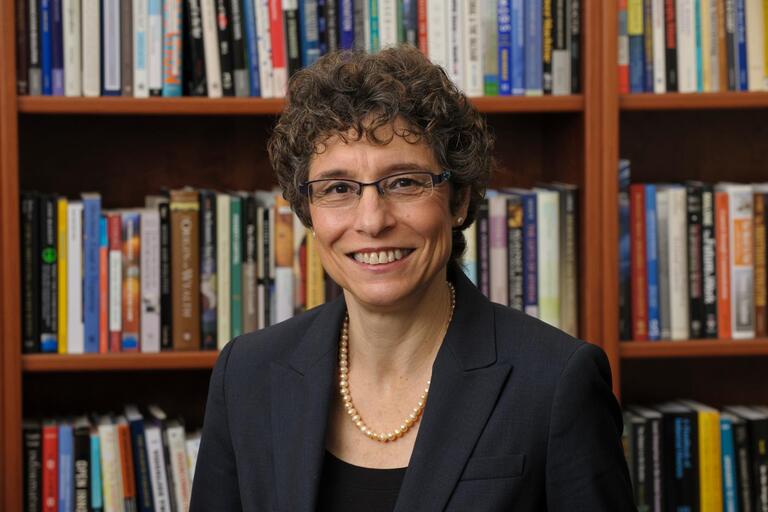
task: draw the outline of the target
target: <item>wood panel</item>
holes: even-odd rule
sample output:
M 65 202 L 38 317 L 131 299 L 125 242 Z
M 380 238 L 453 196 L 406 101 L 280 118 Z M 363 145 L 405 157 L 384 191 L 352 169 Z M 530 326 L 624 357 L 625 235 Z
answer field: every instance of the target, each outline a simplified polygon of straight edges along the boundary
M 768 92 L 721 92 L 719 93 L 696 93 L 692 94 L 682 93 L 654 94 L 624 94 L 619 97 L 621 109 L 625 111 L 634 110 L 702 110 L 725 109 L 751 109 L 768 108 Z
M 676 341 L 661 341 L 657 342 L 637 341 L 620 342 L 620 351 L 622 359 L 674 358 L 728 357 L 738 356 L 747 357 L 768 355 L 768 338 L 749 340 L 717 340 L 711 339 Z
M 219 352 L 207 351 L 181 352 L 170 351 L 156 354 L 132 353 L 91 354 L 75 355 L 45 354 L 32 354 L 22 356 L 22 370 L 27 373 L 64 372 L 85 372 L 128 371 L 137 372 L 146 371 L 196 369 L 212 369 Z

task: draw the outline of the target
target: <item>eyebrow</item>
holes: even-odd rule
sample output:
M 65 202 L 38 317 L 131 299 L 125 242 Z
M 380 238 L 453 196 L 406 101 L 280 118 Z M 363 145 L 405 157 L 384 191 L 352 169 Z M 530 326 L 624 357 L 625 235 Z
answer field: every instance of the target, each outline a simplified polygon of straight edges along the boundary
M 413 162 L 400 162 L 398 163 L 392 164 L 382 169 L 381 174 L 382 177 L 400 171 L 429 170 L 429 165 Z M 340 168 L 326 170 L 320 173 L 313 180 L 323 179 L 344 178 L 350 178 L 350 171 Z

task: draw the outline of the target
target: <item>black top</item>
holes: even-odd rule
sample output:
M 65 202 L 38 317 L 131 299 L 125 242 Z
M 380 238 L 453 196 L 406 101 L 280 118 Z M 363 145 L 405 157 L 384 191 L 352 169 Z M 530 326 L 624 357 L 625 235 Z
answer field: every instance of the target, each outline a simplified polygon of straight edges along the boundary
M 407 468 L 385 469 L 379 469 L 367 468 L 353 465 L 339 459 L 326 450 L 324 460 L 317 504 L 317 511 L 347 512 L 365 510 L 369 512 L 393 512 L 401 485 Z

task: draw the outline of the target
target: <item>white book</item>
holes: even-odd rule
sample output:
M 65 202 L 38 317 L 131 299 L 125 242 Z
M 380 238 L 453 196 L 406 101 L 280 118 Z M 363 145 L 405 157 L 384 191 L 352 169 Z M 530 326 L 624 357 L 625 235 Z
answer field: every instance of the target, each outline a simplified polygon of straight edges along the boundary
M 719 21 L 718 9 L 725 9 L 724 2 L 721 5 L 719 0 L 708 0 L 709 4 L 709 22 L 710 30 L 709 34 L 710 62 L 710 92 L 720 92 L 720 65 L 721 59 L 726 59 L 725 55 L 720 56 L 720 35 L 725 28 L 721 25 Z
M 83 95 L 87 97 L 96 97 L 101 95 L 101 45 L 100 32 L 101 4 L 100 0 L 82 0 L 82 43 L 81 47 L 82 55 L 82 81 Z
M 658 288 L 659 298 L 658 302 L 660 339 L 665 340 L 671 339 L 671 317 L 670 294 L 670 274 L 669 270 L 670 254 L 669 243 L 670 239 L 669 190 L 668 186 L 658 185 L 656 189 L 656 237 Z
M 160 308 L 160 218 L 158 209 L 141 209 L 140 229 L 141 251 L 140 262 L 141 268 L 140 272 L 141 308 L 141 352 L 156 353 L 160 351 L 160 329 L 161 325 Z
M 260 91 L 262 98 L 271 98 L 275 96 L 274 87 L 274 78 L 272 66 L 272 47 L 270 30 L 269 7 L 269 0 L 253 0 L 253 8 L 256 18 L 257 48 L 259 59 L 259 69 Z
M 553 31 L 553 46 L 551 58 L 552 74 L 552 95 L 567 95 L 571 94 L 571 50 L 570 13 L 568 12 L 565 0 L 552 0 L 552 11 L 559 10 L 558 16 L 563 17 L 563 30 L 561 34 L 557 27 Z M 558 41 L 562 37 L 565 41 Z
M 64 60 L 64 76 L 65 96 L 73 97 L 82 95 L 81 34 L 81 7 L 80 0 L 63 0 L 62 10 Z
M 132 23 L 134 35 L 133 40 L 133 88 L 134 96 L 138 98 L 147 98 L 149 95 L 148 68 L 148 46 L 147 48 L 149 23 L 148 17 L 149 13 L 149 4 L 148 0 L 133 0 L 132 9 L 133 9 Z
M 231 278 L 230 255 L 230 196 L 226 193 L 216 193 L 216 221 L 217 225 L 216 234 L 217 252 L 216 256 L 217 268 L 217 344 L 220 350 L 231 340 L 231 293 L 230 282 Z
M 508 299 L 507 228 L 507 194 L 498 193 L 488 198 L 489 236 L 489 259 L 491 280 L 490 281 L 490 300 L 499 304 L 508 305 Z
M 162 89 L 163 83 L 163 23 L 162 0 L 148 0 L 148 16 L 147 47 L 148 85 L 151 93 L 159 94 Z
M 560 318 L 559 276 L 560 274 L 559 195 L 557 191 L 544 189 L 536 188 L 537 217 L 538 284 L 539 319 L 559 328 Z
M 460 20 L 461 14 L 461 9 L 459 4 L 459 0 L 449 0 L 449 7 L 447 8 L 448 26 L 447 32 L 448 50 L 448 66 L 446 70 L 450 79 L 458 88 L 463 89 L 462 74 L 464 71 L 463 53 L 461 49 L 461 24 Z
M 194 476 L 201 437 L 200 431 L 195 433 L 188 435 L 186 439 L 185 444 L 187 458 L 187 462 L 189 470 L 189 477 L 191 482 L 194 482 Z
M 427 50 L 428 56 L 432 63 L 441 67 L 447 72 L 449 68 L 448 29 L 448 13 L 443 0 L 427 0 Z
M 100 419 L 98 430 L 100 441 L 100 457 L 102 476 L 103 498 L 104 512 L 123 512 L 125 505 L 123 490 L 123 483 L 117 427 L 109 416 L 105 416 Z
M 103 85 L 104 91 L 119 94 L 121 91 L 121 51 L 120 28 L 121 24 L 120 17 L 120 0 L 103 0 L 103 16 L 102 45 L 104 53 L 103 58 L 103 75 L 104 81 Z
M 731 296 L 731 319 L 732 339 L 745 339 L 754 338 L 755 330 L 753 240 L 753 190 L 751 185 L 731 184 L 726 184 L 721 187 L 728 193 L 729 216 L 729 253 Z
M 462 60 L 463 65 L 462 70 L 462 85 L 466 94 L 471 97 L 482 96 L 484 92 L 482 44 L 480 10 L 480 0 L 465 0 L 461 5 L 462 11 L 460 15 L 461 42 Z
M 274 322 L 277 323 L 288 319 L 293 316 L 293 270 L 289 267 L 276 267 L 275 272 L 275 314 Z
M 79 201 L 70 201 L 67 206 L 67 320 L 67 349 L 69 354 L 84 354 L 84 348 L 83 293 L 82 285 L 83 281 L 83 247 L 82 243 L 83 219 L 83 204 Z
M 202 27 L 207 91 L 210 98 L 220 98 L 223 94 L 222 86 L 218 36 L 216 20 L 216 12 L 214 4 L 214 0 L 200 0 Z
M 690 336 L 690 327 L 688 281 L 687 228 L 687 198 L 686 189 L 681 186 L 673 186 L 668 189 L 669 221 L 668 225 L 669 283 L 670 325 L 671 340 L 687 340 Z
M 162 424 L 160 420 L 151 416 L 145 416 L 145 435 L 147 456 L 149 461 L 150 481 L 152 491 L 154 508 L 155 512 L 171 512 L 169 485 L 166 470 L 166 466 L 162 438 Z M 154 408 L 150 407 L 150 411 Z
M 765 49 L 765 41 L 764 36 L 765 32 L 764 7 L 763 0 L 745 0 L 745 15 L 747 43 L 748 83 L 748 91 L 760 91 L 765 90 L 765 65 L 764 61 Z
M 678 91 L 684 93 L 697 92 L 696 26 L 696 19 L 694 5 L 694 0 L 676 0 L 677 30 L 677 38 L 678 60 L 677 64 L 678 72 Z
M 187 461 L 186 446 L 186 439 L 184 427 L 180 422 L 173 420 L 168 423 L 165 432 L 171 464 L 173 488 L 177 510 L 184 511 L 189 511 L 191 492 L 191 483 Z
M 396 46 L 398 44 L 397 21 L 397 0 L 378 0 L 379 31 L 380 45 L 380 49 Z
M 664 0 L 652 0 L 651 7 L 651 18 L 653 41 L 653 62 L 654 84 L 654 93 L 659 94 L 666 93 L 666 75 L 665 36 L 664 9 Z

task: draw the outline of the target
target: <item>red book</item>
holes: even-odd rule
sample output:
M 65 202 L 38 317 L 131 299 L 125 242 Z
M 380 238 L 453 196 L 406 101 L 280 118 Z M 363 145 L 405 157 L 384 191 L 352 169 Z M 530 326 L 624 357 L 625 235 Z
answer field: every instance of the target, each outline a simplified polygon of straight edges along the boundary
M 269 0 L 269 13 L 272 63 L 273 67 L 275 90 L 275 96 L 280 97 L 286 95 L 287 79 L 288 74 L 286 56 L 282 0 Z
M 102 217 L 103 227 L 100 223 L 100 230 L 99 261 L 99 353 L 107 353 L 109 350 L 109 261 L 108 230 L 108 220 Z
M 122 321 L 122 221 L 120 213 L 112 213 L 108 214 L 109 276 L 109 352 L 121 352 Z
M 619 36 L 619 52 L 620 54 L 618 66 L 618 86 L 620 94 L 626 94 L 630 92 L 629 77 L 629 51 L 628 34 L 624 34 Z M 627 16 L 627 0 L 618 0 L 618 11 L 623 14 L 624 23 L 626 24 Z
M 44 512 L 58 512 L 58 458 L 59 454 L 58 445 L 58 426 L 54 420 L 47 420 L 44 424 L 42 429 L 43 437 L 42 456 L 43 460 L 42 475 L 42 503 Z
M 418 4 L 417 8 L 418 12 L 418 49 L 426 56 L 428 56 L 427 14 L 427 0 L 418 0 Z
M 715 194 L 715 231 L 717 295 L 718 335 L 720 339 L 731 339 L 731 301 L 729 248 L 729 203 L 728 192 L 718 191 Z
M 632 332 L 633 341 L 648 341 L 647 292 L 646 241 L 645 212 L 645 186 L 641 184 L 631 184 L 630 189 L 630 230 L 631 262 L 631 296 Z

